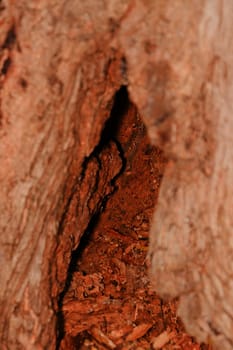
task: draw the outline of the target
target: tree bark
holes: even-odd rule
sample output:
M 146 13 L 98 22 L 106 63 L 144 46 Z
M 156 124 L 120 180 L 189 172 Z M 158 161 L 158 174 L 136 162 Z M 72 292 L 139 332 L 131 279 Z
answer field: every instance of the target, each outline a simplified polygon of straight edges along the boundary
M 3 349 L 56 349 L 56 316 L 60 294 L 64 288 L 72 251 L 76 248 L 91 218 L 99 209 L 103 200 L 111 191 L 111 181 L 121 169 L 120 159 L 115 168 L 107 163 L 108 174 L 103 181 L 95 182 L 87 179 L 95 179 L 100 169 L 99 158 L 103 163 L 113 153 L 118 155 L 114 144 L 96 157 L 95 153 L 105 122 L 109 118 L 114 95 L 121 85 L 126 84 L 131 98 L 142 116 L 152 142 L 161 148 L 167 156 L 168 164 L 160 191 L 160 197 L 151 229 L 151 248 L 152 276 L 162 297 L 180 297 L 180 314 L 189 332 L 205 342 L 209 336 L 216 349 L 231 349 L 233 345 L 232 329 L 233 325 L 232 267 L 231 258 L 233 251 L 232 243 L 233 143 L 232 95 L 233 67 L 232 22 L 233 4 L 226 0 L 197 0 L 190 2 L 150 0 L 96 2 L 92 0 L 81 2 L 77 0 L 36 2 L 23 0 L 16 2 L 3 0 L 1 4 L 0 59 L 1 66 L 0 149 L 1 166 L 0 175 L 0 240 L 1 244 L 0 341 Z

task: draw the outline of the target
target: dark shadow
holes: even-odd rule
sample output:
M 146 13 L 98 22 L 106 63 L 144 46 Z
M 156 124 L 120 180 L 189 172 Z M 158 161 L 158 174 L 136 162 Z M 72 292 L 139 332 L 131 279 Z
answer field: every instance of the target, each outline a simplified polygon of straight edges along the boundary
M 119 152 L 123 163 L 122 168 L 120 172 L 112 181 L 113 186 L 117 178 L 121 175 L 125 168 L 126 162 L 123 151 L 116 137 L 122 118 L 128 110 L 130 106 L 130 101 L 128 96 L 128 92 L 126 86 L 122 86 L 115 95 L 112 110 L 110 116 L 105 125 L 102 132 L 100 141 L 91 154 L 91 155 L 84 160 L 83 169 L 85 169 L 88 162 L 90 158 L 94 156 L 98 157 L 98 155 L 107 144 L 112 140 L 116 143 Z M 57 339 L 56 350 L 59 350 L 61 341 L 65 335 L 64 322 L 64 317 L 62 311 L 62 307 L 64 298 L 71 284 L 73 275 L 78 262 L 81 257 L 83 252 L 85 248 L 89 242 L 90 236 L 98 222 L 101 211 L 104 210 L 106 203 L 109 198 L 109 196 L 105 196 L 107 197 L 103 198 L 100 211 L 94 214 L 89 223 L 87 228 L 83 234 L 78 247 L 75 251 L 72 252 L 72 255 L 68 270 L 67 277 L 64 289 L 59 296 L 58 301 L 57 326 Z M 66 216 L 64 214 L 62 222 Z M 64 230 L 64 228 L 61 222 L 61 226 Z M 68 204 L 71 200 L 69 198 Z M 111 196 L 114 192 L 113 191 L 110 196 Z

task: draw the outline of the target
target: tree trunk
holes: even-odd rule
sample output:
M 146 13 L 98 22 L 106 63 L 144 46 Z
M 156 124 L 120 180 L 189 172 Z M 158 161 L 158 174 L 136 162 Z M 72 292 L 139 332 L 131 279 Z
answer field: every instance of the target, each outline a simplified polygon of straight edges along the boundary
M 168 162 L 160 191 L 160 196 L 151 229 L 150 253 L 152 266 L 151 275 L 156 282 L 156 287 L 163 297 L 180 297 L 179 312 L 189 332 L 204 341 L 210 338 L 216 349 L 231 349 L 233 345 L 233 296 L 231 292 L 232 263 L 231 258 L 233 251 L 232 241 L 233 139 L 232 97 L 233 65 L 232 23 L 233 5 L 230 1 L 211 0 L 186 2 L 154 0 L 118 1 L 112 0 L 107 2 L 70 0 L 66 1 L 22 1 L 3 1 L 0 5 L 1 26 L 0 37 L 1 86 L 0 147 L 1 168 L 0 173 L 1 195 L 0 239 L 1 245 L 0 342 L 3 349 L 55 349 L 57 340 L 56 314 L 58 310 L 59 296 L 64 289 L 72 251 L 76 249 L 91 219 L 100 209 L 103 202 L 112 191 L 112 180 L 120 173 L 122 164 L 116 144 L 98 149 L 102 131 L 110 114 L 115 94 L 122 85 L 127 85 L 130 98 L 142 116 L 152 142 L 165 152 Z

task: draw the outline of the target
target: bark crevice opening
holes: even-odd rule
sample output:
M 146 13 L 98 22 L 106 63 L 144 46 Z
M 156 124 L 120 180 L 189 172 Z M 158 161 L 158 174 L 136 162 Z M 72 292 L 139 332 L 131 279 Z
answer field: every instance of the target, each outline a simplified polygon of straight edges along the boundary
M 112 348 L 124 343 L 135 341 L 138 336 L 134 335 L 133 331 L 136 326 L 144 325 L 145 329 L 139 340 L 138 345 L 142 342 L 150 343 L 150 338 L 159 330 L 155 326 L 155 313 L 163 314 L 161 310 L 162 305 L 157 295 L 152 291 L 147 272 L 148 268 L 147 258 L 149 228 L 166 162 L 162 152 L 157 148 L 151 145 L 144 125 L 135 105 L 130 102 L 126 86 L 122 86 L 115 96 L 111 114 L 104 127 L 100 141 L 90 156 L 85 161 L 85 171 L 88 171 L 88 164 L 95 159 L 98 169 L 96 175 L 97 179 L 92 191 L 99 192 L 98 196 L 86 203 L 91 208 L 95 207 L 87 228 L 83 234 L 77 249 L 73 251 L 67 275 L 66 285 L 59 298 L 58 329 L 59 334 L 57 349 L 77 349 L 89 342 L 98 345 Z M 160 331 L 164 330 L 164 321 L 162 317 Z M 105 186 L 100 184 L 105 182 L 111 189 L 106 191 Z M 142 306 L 146 309 L 144 313 L 136 309 Z M 152 312 L 150 303 L 155 307 L 156 311 Z M 122 335 L 115 335 L 119 328 Z M 117 163 L 117 171 L 112 171 Z M 78 191 L 83 191 L 81 186 Z

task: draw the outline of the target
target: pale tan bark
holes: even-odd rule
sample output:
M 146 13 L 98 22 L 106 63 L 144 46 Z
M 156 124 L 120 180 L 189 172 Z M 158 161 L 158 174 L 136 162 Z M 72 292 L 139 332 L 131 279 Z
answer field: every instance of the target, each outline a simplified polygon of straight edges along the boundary
M 202 341 L 210 335 L 217 349 L 232 349 L 233 330 L 232 255 L 233 131 L 232 104 L 233 84 L 233 52 L 232 33 L 233 4 L 228 0 L 162 1 L 56 1 L 5 1 L 1 14 L 3 21 L 0 36 L 2 73 L 1 78 L 0 208 L 1 276 L 0 303 L 0 338 L 3 349 L 55 349 L 56 301 L 65 284 L 65 274 L 58 275 L 58 267 L 68 268 L 71 251 L 76 248 L 85 227 L 71 239 L 66 234 L 63 226 L 74 189 L 79 189 L 84 157 L 89 157 L 99 140 L 101 131 L 110 111 L 112 98 L 120 85 L 127 81 L 131 99 L 137 106 L 147 126 L 151 140 L 165 151 L 169 159 L 151 232 L 152 275 L 162 296 L 181 296 L 180 313 L 188 330 Z M 80 218 L 76 218 L 74 228 L 78 225 Z
M 0 309 L 1 315 L 0 330 L 1 348 L 18 349 L 54 349 L 56 341 L 56 320 L 54 312 L 56 308 L 56 299 L 64 287 L 65 277 L 56 273 L 56 265 L 60 262 L 60 269 L 68 268 L 71 252 L 78 244 L 81 235 L 61 238 L 63 219 L 74 190 L 78 185 L 84 158 L 89 156 L 99 139 L 104 122 L 109 115 L 110 103 L 121 82 L 118 66 L 121 60 L 110 48 L 106 14 L 103 4 L 75 1 L 46 1 L 28 1 L 6 2 L 2 14 L 8 19 L 1 35 L 2 56 L 1 97 L 1 132 L 0 155 L 1 159 L 0 182 L 0 205 L 1 217 L 0 221 L 1 265 Z M 111 70 L 117 70 L 111 78 Z
M 165 297 L 180 296 L 179 313 L 183 320 L 188 331 L 202 341 L 210 339 L 216 349 L 233 349 L 233 303 L 232 282 L 233 268 L 231 257 L 233 253 L 232 236 L 233 219 L 232 215 L 233 201 L 233 99 L 233 50 L 232 29 L 233 3 L 225 1 L 188 2 L 185 7 L 183 1 L 167 2 L 167 8 L 162 10 L 161 16 L 155 24 L 164 35 L 156 42 L 157 54 L 154 65 L 154 84 L 149 93 L 154 92 L 154 102 L 142 107 L 144 114 L 149 120 L 149 132 L 153 141 L 166 150 L 170 160 L 162 184 L 159 201 L 151 231 L 152 274 L 159 292 Z M 157 70 L 165 66 L 169 73 L 165 82 Z M 162 102 L 157 112 L 156 99 Z

